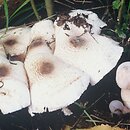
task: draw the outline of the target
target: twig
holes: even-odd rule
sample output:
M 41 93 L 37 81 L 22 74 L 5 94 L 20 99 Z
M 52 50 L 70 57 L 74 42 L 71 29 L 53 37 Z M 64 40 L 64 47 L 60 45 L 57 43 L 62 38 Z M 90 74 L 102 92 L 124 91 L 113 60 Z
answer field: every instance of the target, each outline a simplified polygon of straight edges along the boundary
M 102 6 L 90 8 L 89 8 L 85 10 L 95 10 L 105 8 L 111 7 L 113 5 L 108 5 L 106 6 Z
M 97 124 L 96 123 L 92 118 L 87 112 L 85 109 L 84 112 L 87 116 L 93 123 L 96 127 Z
M 92 3 L 92 1 L 84 0 L 72 0 L 75 2 L 84 4 L 85 3 Z
M 74 129 L 78 123 L 79 123 L 82 118 L 82 117 L 84 114 L 84 112 L 83 112 L 73 125 L 72 128 Z
M 73 7 L 65 4 L 57 0 L 53 1 L 57 3 L 58 3 L 71 9 L 77 9 Z
M 99 100 L 105 96 L 105 94 L 104 92 L 101 96 L 101 97 L 98 98 L 95 102 L 90 105 L 87 109 L 89 109 L 96 104 Z

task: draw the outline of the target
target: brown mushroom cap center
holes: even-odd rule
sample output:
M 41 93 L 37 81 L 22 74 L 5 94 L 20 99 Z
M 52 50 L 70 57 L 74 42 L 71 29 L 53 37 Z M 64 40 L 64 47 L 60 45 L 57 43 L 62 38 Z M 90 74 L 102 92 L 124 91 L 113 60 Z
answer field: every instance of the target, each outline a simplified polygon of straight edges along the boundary
M 9 68 L 7 66 L 3 65 L 1 66 L 0 67 L 0 78 L 3 77 L 7 76 L 9 73 Z
M 8 39 L 3 43 L 8 46 L 12 46 L 16 44 L 17 42 L 17 40 L 15 39 Z
M 81 38 L 83 37 L 77 36 L 76 37 L 72 37 L 70 40 L 71 47 L 72 46 L 76 48 L 79 48 L 85 45 L 85 39 Z
M 48 62 L 42 62 L 40 65 L 40 66 L 39 70 L 42 75 L 46 74 L 50 74 L 54 69 L 54 65 L 52 63 Z
M 34 39 L 31 43 L 29 47 L 29 49 L 32 49 L 37 47 L 43 45 L 45 41 L 41 38 L 36 38 L 38 39 Z

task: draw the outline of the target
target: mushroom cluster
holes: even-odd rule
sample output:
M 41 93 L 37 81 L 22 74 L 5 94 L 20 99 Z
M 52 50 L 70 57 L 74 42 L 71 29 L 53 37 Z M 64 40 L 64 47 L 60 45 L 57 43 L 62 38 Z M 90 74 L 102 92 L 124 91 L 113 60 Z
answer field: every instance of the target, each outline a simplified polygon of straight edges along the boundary
M 118 66 L 116 73 L 116 81 L 117 85 L 121 88 L 121 97 L 123 101 L 124 105 L 122 103 L 122 107 L 121 106 L 121 105 L 116 108 L 121 111 L 123 112 L 121 113 L 130 113 L 130 77 L 129 79 L 130 75 L 130 62 L 128 61 L 126 62 L 124 62 Z M 116 103 L 112 106 L 115 106 L 115 104 L 121 104 L 121 103 L 118 103 L 114 101 L 114 103 Z
M 107 25 L 104 22 L 100 20 L 96 14 L 90 11 L 77 10 L 73 10 L 67 14 L 63 14 L 58 16 L 54 23 L 50 20 L 43 20 L 35 24 L 31 28 L 27 27 L 22 28 L 12 29 L 2 36 L 0 40 L 0 103 L 0 109 L 4 115 L 21 109 L 25 107 L 29 107 L 29 112 L 32 116 L 36 113 L 51 112 L 60 109 L 64 108 L 71 104 L 80 98 L 80 97 L 87 88 L 89 84 L 94 85 L 100 81 L 111 69 L 115 67 L 123 52 L 123 48 L 118 45 L 118 43 L 111 39 L 100 35 L 101 28 Z

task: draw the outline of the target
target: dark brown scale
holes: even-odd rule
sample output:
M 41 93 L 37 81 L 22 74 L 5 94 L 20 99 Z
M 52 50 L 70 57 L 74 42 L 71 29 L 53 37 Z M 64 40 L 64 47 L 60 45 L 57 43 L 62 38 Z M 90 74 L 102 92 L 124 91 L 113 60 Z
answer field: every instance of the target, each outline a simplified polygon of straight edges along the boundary
M 88 23 L 86 22 L 85 18 L 84 18 L 79 17 L 79 15 L 78 13 L 77 16 L 73 17 L 70 21 L 74 23 L 76 26 L 81 27 L 79 26 L 84 26 L 84 25 L 88 27 Z
M 65 24 L 63 29 L 66 30 L 70 30 L 70 27 L 66 24 Z
M 57 26 L 62 26 L 65 22 L 69 20 L 70 17 L 68 13 L 64 13 L 59 15 L 58 14 L 59 20 L 57 20 Z
M 78 37 L 75 37 L 71 39 L 70 40 L 71 45 L 76 48 L 78 47 L 79 48 L 81 47 L 85 44 L 85 40 L 83 38 L 76 36 Z
M 9 39 L 5 41 L 4 44 L 8 46 L 12 46 L 16 44 L 17 42 L 17 40 L 15 39 Z
M 86 15 L 82 13 L 83 17 L 88 19 L 88 15 Z
M 0 65 L 0 78 L 3 77 L 7 76 L 9 73 L 9 68 L 6 66 L 2 65 L 1 67 Z
M 44 42 L 42 38 L 37 38 L 39 39 L 34 39 L 31 43 L 29 47 L 29 49 L 30 49 L 43 45 L 45 41 Z
M 40 70 L 39 70 L 42 75 L 46 74 L 50 74 L 54 69 L 54 65 L 52 63 L 48 62 L 42 62 L 40 66 Z

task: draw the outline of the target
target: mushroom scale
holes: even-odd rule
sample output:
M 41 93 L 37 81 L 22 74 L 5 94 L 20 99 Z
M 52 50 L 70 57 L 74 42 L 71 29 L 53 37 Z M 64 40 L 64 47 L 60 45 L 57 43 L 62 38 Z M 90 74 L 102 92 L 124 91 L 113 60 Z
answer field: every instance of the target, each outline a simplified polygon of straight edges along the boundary
M 106 23 L 105 23 L 101 20 L 98 18 L 97 14 L 96 14 L 91 11 L 87 11 L 78 9 L 79 10 L 71 10 L 71 12 L 66 14 L 63 14 L 59 15 L 55 21 L 55 26 L 56 24 L 59 28 L 63 28 L 65 30 L 71 30 L 71 25 L 75 25 L 74 26 L 86 31 L 87 31 L 93 34 L 93 33 L 96 34 L 100 34 L 101 30 L 101 27 L 102 29 L 105 25 L 106 27 Z
M 26 69 L 29 80 L 30 86 L 31 102 L 31 106 L 29 107 L 29 111 L 31 115 L 34 113 L 42 113 L 48 111 L 53 111 L 64 108 L 79 99 L 82 94 L 87 88 L 90 80 L 88 75 L 84 72 L 75 67 L 72 66 L 64 62 L 60 59 L 53 55 L 52 52 L 47 45 L 46 43 L 45 45 L 45 41 L 43 38 L 43 42 L 40 43 L 42 44 L 37 44 L 40 46 L 33 46 L 36 44 L 32 41 L 33 45 L 30 44 L 31 47 L 29 47 L 27 55 L 25 61 L 25 69 Z

